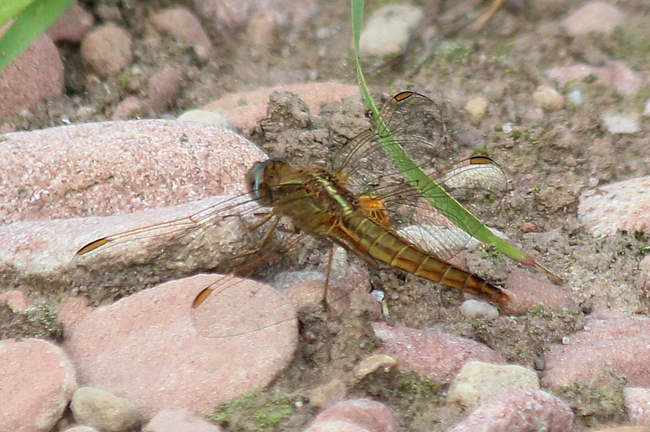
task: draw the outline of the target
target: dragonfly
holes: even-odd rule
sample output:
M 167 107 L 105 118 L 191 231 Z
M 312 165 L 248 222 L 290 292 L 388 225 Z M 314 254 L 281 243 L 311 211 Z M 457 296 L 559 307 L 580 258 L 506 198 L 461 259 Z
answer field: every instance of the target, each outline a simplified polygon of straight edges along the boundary
M 452 217 L 446 216 L 423 197 L 420 190 L 413 186 L 384 154 L 381 144 L 383 137 L 372 127 L 353 138 L 335 155 L 327 166 L 296 167 L 282 158 L 273 158 L 255 164 L 248 172 L 246 178 L 249 200 L 237 198 L 188 217 L 97 239 L 82 247 L 76 255 L 96 253 L 105 248 L 146 236 L 155 237 L 163 230 L 177 237 L 193 235 L 229 218 L 253 214 L 257 220 L 246 228 L 250 232 L 266 229 L 258 245 L 242 255 L 251 255 L 261 250 L 270 240 L 281 220 L 290 221 L 295 234 L 308 235 L 329 245 L 340 245 L 374 267 L 396 269 L 475 295 L 497 305 L 506 305 L 510 298 L 504 289 L 449 262 L 456 255 L 474 241 L 471 233 L 458 228 Z M 445 138 L 441 110 L 435 102 L 418 92 L 400 92 L 389 100 L 380 115 L 391 135 L 445 192 L 472 211 L 490 217 L 499 206 L 500 199 L 508 190 L 508 178 L 497 163 L 487 156 L 476 155 L 451 163 L 458 151 L 455 144 Z M 221 291 L 223 287 L 206 287 L 194 300 L 192 307 L 197 308 L 210 296 Z M 265 211 L 254 210 L 250 207 L 252 201 Z

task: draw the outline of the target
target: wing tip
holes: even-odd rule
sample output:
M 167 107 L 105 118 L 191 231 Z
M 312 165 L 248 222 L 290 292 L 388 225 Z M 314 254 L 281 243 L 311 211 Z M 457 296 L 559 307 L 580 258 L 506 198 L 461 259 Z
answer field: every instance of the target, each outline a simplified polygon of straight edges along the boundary
M 78 250 L 75 255 L 83 255 L 92 251 L 102 246 L 110 241 L 109 237 L 106 237 L 99 239 L 87 244 Z

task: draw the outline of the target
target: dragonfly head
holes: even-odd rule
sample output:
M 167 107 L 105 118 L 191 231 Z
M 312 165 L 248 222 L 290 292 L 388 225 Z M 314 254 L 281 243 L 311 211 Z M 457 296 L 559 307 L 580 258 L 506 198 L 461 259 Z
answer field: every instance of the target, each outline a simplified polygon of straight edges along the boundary
M 286 166 L 286 160 L 278 158 L 274 158 L 263 162 L 258 162 L 247 172 L 246 181 L 249 195 L 260 204 L 264 206 L 271 206 L 273 201 L 273 195 L 272 188 L 275 186 L 273 173 L 277 171 L 280 166 Z

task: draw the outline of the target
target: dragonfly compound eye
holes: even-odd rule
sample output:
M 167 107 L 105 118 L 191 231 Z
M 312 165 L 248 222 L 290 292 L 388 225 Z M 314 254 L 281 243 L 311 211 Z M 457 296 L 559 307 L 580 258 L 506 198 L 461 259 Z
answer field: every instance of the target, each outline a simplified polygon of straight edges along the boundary
M 265 171 L 267 166 L 267 162 L 258 162 L 247 172 L 246 179 L 249 194 L 254 200 L 258 201 L 263 205 L 269 201 L 269 192 L 264 185 L 264 181 Z

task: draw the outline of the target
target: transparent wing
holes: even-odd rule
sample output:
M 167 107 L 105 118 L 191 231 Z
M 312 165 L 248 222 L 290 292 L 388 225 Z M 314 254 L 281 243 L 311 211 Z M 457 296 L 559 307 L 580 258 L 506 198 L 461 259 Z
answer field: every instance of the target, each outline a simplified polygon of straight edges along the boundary
M 385 204 L 391 226 L 406 238 L 443 259 L 448 260 L 464 249 L 478 245 L 478 240 L 473 239 L 472 234 L 458 227 L 458 222 L 453 215 L 444 216 L 438 209 L 422 196 L 421 192 L 402 180 L 399 186 L 380 188 L 377 195 Z M 430 174 L 431 180 L 435 182 L 480 220 L 489 225 L 498 214 L 503 196 L 508 190 L 508 183 L 504 172 L 495 162 L 484 156 L 475 156 L 460 161 L 434 174 Z
M 296 313 L 292 304 L 271 287 L 248 279 L 242 279 L 230 276 L 223 276 L 222 278 L 205 288 L 198 294 L 191 307 L 191 316 L 194 327 L 198 333 L 205 337 L 212 338 L 231 338 L 257 332 L 266 328 L 271 332 L 279 326 L 296 327 Z
M 484 156 L 476 156 L 451 163 L 459 151 L 455 145 L 444 137 L 444 126 L 439 107 L 429 98 L 414 92 L 402 92 L 393 97 L 381 111 L 379 124 L 355 137 L 334 157 L 334 162 L 347 178 L 350 188 L 357 194 L 370 196 L 382 200 L 391 226 L 403 236 L 446 261 L 471 244 L 472 236 L 458 227 L 454 215 L 444 216 L 422 196 L 421 189 L 429 189 L 434 182 L 482 221 L 488 224 L 497 215 L 501 200 L 508 189 L 508 182 L 504 172 L 493 160 Z M 417 166 L 429 176 L 419 182 L 419 189 L 413 187 L 399 167 L 388 157 L 384 147 L 400 145 Z

